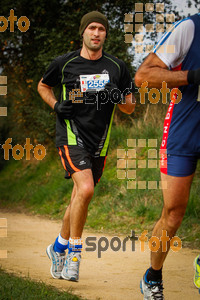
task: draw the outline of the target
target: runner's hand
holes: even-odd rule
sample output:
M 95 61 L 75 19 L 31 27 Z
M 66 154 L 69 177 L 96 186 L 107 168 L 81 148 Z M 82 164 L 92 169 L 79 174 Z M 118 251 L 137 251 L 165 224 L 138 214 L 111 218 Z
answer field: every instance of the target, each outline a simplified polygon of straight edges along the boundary
M 71 101 L 64 101 L 60 103 L 58 102 L 55 103 L 54 110 L 58 115 L 60 117 L 64 119 L 71 119 L 75 116 L 74 107 Z
M 188 83 L 193 84 L 195 84 L 200 85 L 200 68 L 195 70 L 190 70 L 188 71 L 188 75 L 187 77 Z

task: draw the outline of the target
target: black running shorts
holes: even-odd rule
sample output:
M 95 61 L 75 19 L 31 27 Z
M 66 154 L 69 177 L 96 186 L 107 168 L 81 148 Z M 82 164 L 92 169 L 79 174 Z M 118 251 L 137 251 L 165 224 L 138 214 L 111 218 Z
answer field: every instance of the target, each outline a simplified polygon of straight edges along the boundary
M 71 176 L 74 172 L 78 172 L 87 169 L 91 169 L 93 176 L 94 181 L 94 185 L 95 185 L 99 182 L 103 172 L 105 166 L 106 160 L 106 156 L 100 157 L 92 157 L 85 149 L 80 147 L 76 145 L 72 146 L 65 145 L 63 146 L 58 147 L 58 149 L 62 164 L 66 172 L 65 178 L 67 179 L 71 178 Z

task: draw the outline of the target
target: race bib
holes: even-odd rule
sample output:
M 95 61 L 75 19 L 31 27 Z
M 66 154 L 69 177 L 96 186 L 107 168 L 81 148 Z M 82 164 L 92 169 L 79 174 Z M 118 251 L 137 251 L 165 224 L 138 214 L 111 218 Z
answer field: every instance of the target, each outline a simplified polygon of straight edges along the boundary
M 92 75 L 80 75 L 81 91 L 81 92 L 85 92 L 91 90 L 99 91 L 103 89 L 104 89 L 105 85 L 110 81 L 109 78 L 109 74 L 94 74 Z

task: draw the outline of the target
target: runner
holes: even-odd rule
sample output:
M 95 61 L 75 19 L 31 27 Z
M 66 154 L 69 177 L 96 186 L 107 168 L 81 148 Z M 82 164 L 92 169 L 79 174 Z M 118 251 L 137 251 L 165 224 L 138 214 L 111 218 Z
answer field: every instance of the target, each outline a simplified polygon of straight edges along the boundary
M 136 73 L 135 80 L 137 86 L 141 86 L 143 82 L 148 81 L 148 87 L 161 88 L 163 80 L 167 83 L 168 88 L 180 87 L 182 94 L 182 100 L 177 104 L 171 101 L 165 120 L 161 152 L 162 156 L 161 163 L 161 181 L 167 183 L 167 189 L 163 189 L 164 204 L 161 217 L 155 226 L 152 235 L 160 238 L 162 234 L 162 230 L 166 230 L 170 239 L 174 236 L 182 221 L 185 212 L 189 197 L 190 190 L 200 152 L 200 96 L 199 92 L 200 78 L 200 53 L 199 49 L 200 33 L 200 13 L 177 22 L 172 26 L 171 30 L 165 33 L 151 54 L 147 57 Z M 162 267 L 168 252 L 162 252 L 161 248 L 156 252 L 151 252 L 151 267 L 146 271 L 141 283 L 141 290 L 144 295 L 144 299 L 164 299 L 163 293 L 162 274 Z M 199 260 L 195 260 L 196 275 L 195 284 L 200 287 L 199 269 Z M 173 49 L 173 44 L 176 51 L 166 50 Z
M 112 122 L 116 104 L 118 104 L 119 109 L 125 113 L 130 114 L 134 111 L 135 103 L 135 99 L 133 95 L 134 87 L 131 77 L 124 62 L 104 52 L 102 48 L 108 33 L 108 19 L 98 11 L 94 11 L 82 16 L 79 32 L 83 40 L 82 48 L 76 51 L 57 57 L 51 64 L 38 85 L 38 91 L 45 102 L 57 113 L 56 132 L 56 143 L 63 166 L 66 171 L 66 178 L 72 178 L 74 184 L 70 204 L 67 208 L 64 218 L 61 231 L 55 242 L 47 247 L 47 253 L 52 262 L 51 269 L 51 275 L 55 278 L 63 278 L 67 280 L 78 281 L 79 277 L 79 267 L 81 258 L 82 242 L 81 236 L 87 215 L 88 206 L 92 198 L 95 186 L 99 181 L 102 175 L 105 165 L 109 142 Z M 57 101 L 51 89 L 57 85 L 60 85 L 60 99 Z M 65 258 L 65 252 L 68 248 L 68 254 Z

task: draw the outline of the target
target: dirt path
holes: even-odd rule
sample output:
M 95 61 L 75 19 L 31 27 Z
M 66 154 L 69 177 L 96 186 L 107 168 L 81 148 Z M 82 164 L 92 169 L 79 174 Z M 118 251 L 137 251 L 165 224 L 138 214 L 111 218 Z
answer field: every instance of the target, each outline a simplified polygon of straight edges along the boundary
M 56 280 L 51 277 L 49 272 L 50 262 L 45 253 L 46 246 L 53 242 L 60 229 L 60 223 L 35 216 L 28 216 L 24 214 L 10 213 L 4 211 L 0 213 L 0 218 L 7 218 L 8 225 L 7 229 L 8 235 L 6 238 L 0 238 L 0 249 L 8 251 L 8 259 L 0 259 L 0 264 L 3 269 L 14 272 L 19 275 L 26 276 L 36 280 L 41 280 L 46 283 L 65 290 L 69 289 L 74 293 L 88 299 L 122 300 L 131 299 L 135 300 L 139 299 L 143 299 L 139 289 L 139 283 L 143 273 L 149 264 L 149 249 L 141 253 L 139 243 L 136 243 L 136 251 L 132 253 L 130 241 L 127 244 L 127 251 L 123 253 L 121 249 L 117 252 L 112 251 L 110 248 L 102 254 L 101 258 L 97 258 L 97 252 L 83 252 L 80 270 L 80 281 L 77 283 L 70 282 L 63 280 Z M 199 291 L 194 287 L 193 280 L 193 260 L 199 251 L 186 248 L 177 253 L 170 252 L 164 268 L 164 279 L 165 295 L 166 299 L 174 300 L 185 299 L 200 299 Z M 96 236 L 98 241 L 101 235 L 92 233 L 84 232 L 83 241 L 88 236 Z M 109 241 L 112 237 L 105 234 Z

